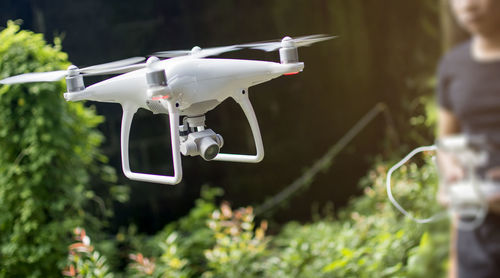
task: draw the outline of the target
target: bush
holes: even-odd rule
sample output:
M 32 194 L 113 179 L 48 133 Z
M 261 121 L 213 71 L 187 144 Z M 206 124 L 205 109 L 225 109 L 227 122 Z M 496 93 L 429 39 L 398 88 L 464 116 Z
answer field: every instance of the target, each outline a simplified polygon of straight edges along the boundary
M 265 257 L 267 245 L 267 240 L 265 236 L 265 232 L 267 228 L 267 222 L 263 221 L 259 227 L 255 228 L 253 210 L 251 207 L 241 208 L 233 212 L 228 203 L 223 202 L 219 210 L 215 210 L 207 224 L 214 233 L 214 237 L 216 241 L 215 245 L 211 248 L 205 251 L 205 256 L 209 269 L 207 272 L 203 273 L 203 277 L 259 277 L 264 271 L 261 261 Z
M 94 128 L 101 122 L 102 118 L 96 115 L 93 109 L 85 108 L 82 103 L 66 103 L 61 94 L 66 90 L 63 82 L 0 86 L 0 277 L 59 277 L 64 262 L 72 228 L 83 225 L 86 214 L 83 208 L 86 201 L 93 193 L 88 190 L 90 168 L 94 167 L 102 137 Z M 69 67 L 66 54 L 61 51 L 60 39 L 55 39 L 53 46 L 47 44 L 41 35 L 26 31 L 20 31 L 20 26 L 9 21 L 7 27 L 0 32 L 0 79 L 27 72 L 59 70 Z
M 364 194 L 352 200 L 349 206 L 339 212 L 337 219 L 323 219 L 310 224 L 288 223 L 277 236 L 265 236 L 266 221 L 256 228 L 252 211 L 250 207 L 233 210 L 224 201 L 218 210 L 213 203 L 218 189 L 202 190 L 202 197 L 188 216 L 170 225 L 149 243 L 150 248 L 140 250 L 153 256 L 148 258 L 139 253 L 131 256 L 132 262 L 129 267 L 129 276 L 140 277 L 364 277 L 444 277 L 447 267 L 448 245 L 448 221 L 442 221 L 429 224 L 418 224 L 406 218 L 388 202 L 385 189 L 386 167 L 384 163 L 380 163 L 363 180 Z M 422 161 L 407 164 L 394 174 L 393 192 L 400 203 L 418 217 L 428 217 L 443 210 L 435 202 L 437 187 L 437 176 L 430 155 L 425 155 Z
M 233 211 L 227 202 L 223 202 L 218 210 L 215 204 L 215 197 L 221 194 L 221 189 L 204 187 L 201 192 L 202 198 L 196 201 L 196 206 L 192 210 L 189 215 L 182 219 L 169 225 L 149 243 L 150 248 L 142 248 L 141 252 L 130 256 L 130 260 L 128 276 L 139 277 L 255 277 L 262 275 L 264 270 L 261 263 L 265 256 L 268 239 L 264 234 L 267 227 L 267 222 L 263 221 L 259 227 L 255 227 L 252 207 L 242 208 Z M 146 254 L 156 254 L 151 257 L 144 256 L 142 252 Z
M 406 218 L 388 202 L 385 190 L 385 176 L 388 168 L 381 163 L 363 181 L 366 187 L 364 195 L 353 200 L 350 205 L 339 213 L 339 219 L 333 221 L 327 220 L 305 225 L 290 222 L 273 241 L 277 248 L 273 250 L 274 256 L 267 261 L 268 276 L 285 277 L 443 277 L 446 270 L 448 243 L 447 220 L 430 224 L 418 224 Z M 437 182 L 436 172 L 432 162 L 428 156 L 426 162 L 421 168 L 417 169 L 417 164 L 411 163 L 395 174 L 393 178 L 395 182 L 393 189 L 395 196 L 406 208 L 420 216 L 427 217 L 441 210 L 435 202 Z
M 213 212 L 217 210 L 216 202 L 216 198 L 223 194 L 222 189 L 203 186 L 201 192 L 201 197 L 195 202 L 195 206 L 188 215 L 175 222 L 169 224 L 159 233 L 147 243 L 148 248 L 139 250 L 151 256 L 157 257 L 164 256 L 166 250 L 175 244 L 177 257 L 187 259 L 185 268 L 189 277 L 194 277 L 200 276 L 209 269 L 205 255 L 205 251 L 212 248 L 216 243 L 214 231 L 208 227 L 207 222 L 212 217 Z M 174 235 L 175 240 L 172 240 L 172 235 Z M 158 249 L 157 247 L 161 247 L 163 244 L 163 248 Z
M 113 278 L 113 275 L 109 271 L 106 258 L 93 248 L 95 247 L 91 245 L 90 236 L 87 236 L 85 230 L 80 228 L 75 228 L 74 231 L 75 240 L 78 241 L 69 246 L 68 265 L 65 269 L 62 274 L 66 276 L 74 277 L 78 275 L 78 277 L 107 278 Z

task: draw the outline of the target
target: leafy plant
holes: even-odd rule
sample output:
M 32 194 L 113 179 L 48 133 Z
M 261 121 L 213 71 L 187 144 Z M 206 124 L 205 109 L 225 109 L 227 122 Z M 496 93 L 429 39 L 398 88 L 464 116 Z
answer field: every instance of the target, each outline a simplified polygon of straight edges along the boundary
M 205 250 L 212 248 L 216 242 L 214 235 L 214 231 L 209 228 L 207 224 L 213 212 L 217 209 L 216 198 L 223 194 L 223 190 L 219 188 L 211 188 L 207 186 L 203 186 L 200 194 L 201 196 L 195 203 L 189 214 L 175 222 L 169 224 L 159 233 L 147 243 L 147 250 L 141 250 L 144 252 L 154 256 L 160 256 L 165 251 L 157 248 L 163 243 L 168 241 L 169 237 L 175 233 L 176 237 L 175 242 L 178 247 L 177 252 L 180 257 L 188 259 L 186 267 L 189 271 L 190 276 L 200 276 L 208 270 L 207 262 L 205 256 Z M 139 251 L 142 248 L 137 248 Z
M 129 255 L 132 262 L 129 266 L 129 273 L 134 277 L 153 277 L 176 278 L 183 278 L 189 276 L 189 271 L 186 267 L 188 260 L 179 257 L 179 251 L 177 240 L 178 236 L 176 232 L 170 234 L 165 241 L 160 243 L 160 247 L 163 251 L 161 256 L 158 259 L 145 257 L 140 253 Z
M 85 230 L 81 228 L 75 228 L 74 233 L 76 242 L 70 245 L 68 258 L 69 264 L 63 272 L 63 275 L 70 277 L 77 277 L 108 278 L 112 278 L 113 274 L 109 272 L 109 269 L 106 258 L 97 251 L 94 248 L 91 244 L 90 239 L 86 234 Z
M 272 242 L 277 245 L 266 266 L 268 276 L 285 277 L 443 277 L 446 269 L 448 246 L 448 234 L 446 221 L 429 224 L 418 224 L 406 218 L 389 203 L 386 196 L 385 183 L 387 168 L 382 162 L 362 181 L 366 187 L 364 195 L 353 200 L 350 205 L 339 213 L 339 219 L 332 221 L 326 220 L 304 225 L 290 222 Z M 437 182 L 436 171 L 429 155 L 423 159 L 425 163 L 418 168 L 416 162 L 407 165 L 393 177 L 395 184 L 393 190 L 399 202 L 416 215 L 426 217 L 441 210 L 435 202 Z
M 21 84 L 0 86 L 0 277 L 50 277 L 59 276 L 63 265 L 70 234 L 73 228 L 82 225 L 87 216 L 83 205 L 94 195 L 89 189 L 89 171 L 100 157 L 98 149 L 103 137 L 95 128 L 103 119 L 95 114 L 94 109 L 84 107 L 82 103 L 66 103 L 61 95 L 65 90 L 62 82 L 23 85 Z M 61 41 L 56 38 L 53 45 L 48 45 L 41 34 L 35 34 L 29 31 L 21 31 L 18 24 L 9 21 L 6 28 L 0 32 L 0 79 L 25 72 L 60 70 L 69 66 L 66 54 L 61 51 Z
M 385 163 L 380 162 L 363 180 L 364 194 L 352 200 L 349 206 L 339 212 L 337 219 L 321 219 L 310 224 L 288 223 L 277 236 L 266 236 L 267 222 L 263 221 L 256 227 L 251 206 L 234 210 L 224 201 L 217 210 L 214 197 L 221 192 L 216 189 L 205 189 L 201 192 L 204 197 L 196 202 L 196 206 L 188 216 L 170 225 L 147 245 L 160 247 L 160 250 L 142 249 L 154 255 L 146 257 L 141 253 L 132 254 L 128 275 L 136 277 L 412 277 L 443 277 L 447 266 L 448 240 L 447 221 L 428 224 L 418 224 L 404 217 L 387 199 L 385 185 L 387 167 Z M 427 217 L 442 210 L 434 200 L 437 190 L 437 178 L 431 156 L 427 153 L 422 160 L 404 165 L 401 170 L 395 173 L 393 191 L 397 200 L 417 217 Z
M 228 203 L 224 202 L 220 205 L 220 210 L 216 210 L 212 213 L 211 218 L 207 224 L 214 233 L 216 243 L 212 248 L 205 251 L 205 255 L 210 270 L 204 273 L 203 277 L 256 277 L 263 273 L 263 269 L 260 263 L 265 254 L 268 241 L 265 236 L 265 232 L 267 228 L 267 221 L 262 221 L 260 226 L 255 229 L 253 211 L 252 207 L 241 208 L 233 212 Z

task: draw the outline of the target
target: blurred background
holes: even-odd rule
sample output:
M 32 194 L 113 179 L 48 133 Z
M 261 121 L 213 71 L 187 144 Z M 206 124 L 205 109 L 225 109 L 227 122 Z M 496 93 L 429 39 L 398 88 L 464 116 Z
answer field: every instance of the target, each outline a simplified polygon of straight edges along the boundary
M 386 1 L 383 5 L 378 1 L 125 1 L 16 1 L 2 1 L 0 21 L 4 23 L 9 19 L 22 19 L 22 28 L 42 33 L 49 42 L 56 36 L 61 37 L 63 48 L 72 63 L 81 67 L 136 56 L 148 55 L 160 50 L 190 49 L 194 46 L 210 47 L 321 33 L 336 35 L 337 39 L 300 49 L 300 59 L 305 62 L 305 71 L 299 75 L 286 77 L 250 88 L 250 96 L 261 126 L 266 154 L 264 161 L 256 165 L 204 161 L 200 158 L 183 157 L 184 179 L 180 185 L 172 186 L 133 182 L 123 178 L 120 162 L 119 133 L 122 108 L 116 104 L 88 103 L 97 107 L 98 113 L 105 116 L 105 123 L 100 126 L 106 138 L 102 148 L 120 177 L 120 182 L 131 185 L 131 200 L 118 208 L 114 225 L 119 226 L 132 222 L 137 223 L 140 231 L 153 232 L 187 212 L 192 206 L 203 183 L 224 188 L 226 198 L 236 206 L 261 203 L 281 190 L 298 178 L 306 168 L 317 160 L 377 103 L 384 102 L 395 119 L 396 132 L 409 132 L 408 114 L 414 112 L 411 102 L 423 93 L 418 80 L 432 75 L 441 50 L 439 11 L 434 1 Z M 342 207 L 349 197 L 359 192 L 357 185 L 375 156 L 381 153 L 388 123 L 379 116 L 337 156 L 329 169 L 321 173 L 311 185 L 289 200 L 289 205 L 274 215 L 279 222 L 294 219 L 307 220 L 311 215 L 311 204 L 331 202 Z M 170 170 L 169 130 L 166 118 L 143 111 L 135 117 L 131 138 L 133 160 L 131 164 L 136 171 L 163 173 Z M 238 106 L 232 100 L 228 100 L 207 115 L 207 125 L 225 138 L 225 152 L 253 152 L 253 142 L 247 121 Z M 227 54 L 222 57 L 279 61 L 278 53 L 245 50 Z
M 331 34 L 338 38 L 299 49 L 300 60 L 306 63 L 302 74 L 284 77 L 250 88 L 250 97 L 259 121 L 266 153 L 264 160 L 258 164 L 243 164 L 223 162 L 207 162 L 198 157 L 183 157 L 184 178 L 179 185 L 171 186 L 129 181 L 121 172 L 119 140 L 121 109 L 120 105 L 87 102 L 85 106 L 94 106 L 105 119 L 98 127 L 105 139 L 100 149 L 108 158 L 118 177 L 117 183 L 131 188 L 128 202 L 113 202 L 114 215 L 104 229 L 115 234 L 120 228 L 135 225 L 139 233 L 154 234 L 167 224 L 187 214 L 194 205 L 203 185 L 224 188 L 224 198 L 234 207 L 251 205 L 258 207 L 292 185 L 317 162 L 369 111 L 380 104 L 378 114 L 332 159 L 319 172 L 297 186 L 293 192 L 259 213 L 277 226 L 292 220 L 308 223 L 318 208 L 331 207 L 336 211 L 346 206 L 349 200 L 363 192 L 358 184 L 377 161 L 394 159 L 411 148 L 434 142 L 433 115 L 425 113 L 433 109 L 434 75 L 437 63 L 444 50 L 465 36 L 456 27 L 448 14 L 445 1 L 424 0 L 402 1 L 350 0 L 268 1 L 192 0 L 174 1 L 90 0 L 86 1 L 42 0 L 3 0 L 0 4 L 0 25 L 5 26 L 7 20 L 17 20 L 21 27 L 42 34 L 49 43 L 58 37 L 62 39 L 62 51 L 66 52 L 70 62 L 81 67 L 136 56 L 147 56 L 157 51 L 219 46 L 314 34 Z M 131 136 L 132 170 L 158 174 L 172 171 L 167 117 L 140 111 L 134 118 Z M 225 137 L 225 152 L 253 152 L 254 148 L 249 126 L 240 108 L 230 99 L 206 115 L 208 127 Z M 243 50 L 222 55 L 222 57 L 279 61 L 278 53 Z M 94 177 L 92 186 L 97 195 L 107 190 L 98 177 Z M 89 85 L 102 79 L 93 78 L 85 82 Z

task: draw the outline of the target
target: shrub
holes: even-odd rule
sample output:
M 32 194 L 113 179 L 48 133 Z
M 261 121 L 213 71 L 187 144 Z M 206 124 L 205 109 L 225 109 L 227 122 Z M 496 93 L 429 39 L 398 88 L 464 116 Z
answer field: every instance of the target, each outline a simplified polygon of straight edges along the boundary
M 233 212 L 228 203 L 223 202 L 219 210 L 215 210 L 207 224 L 214 233 L 214 237 L 216 241 L 215 245 L 211 248 L 205 251 L 205 255 L 209 269 L 207 272 L 203 273 L 203 277 L 258 277 L 264 272 L 261 263 L 266 254 L 267 240 L 265 236 L 265 232 L 267 228 L 267 222 L 263 221 L 259 227 L 255 228 L 253 211 L 252 207 L 241 208 Z
M 186 267 L 189 260 L 179 257 L 179 246 L 177 240 L 178 234 L 174 232 L 167 237 L 167 239 L 160 243 L 159 246 L 162 250 L 162 254 L 158 259 L 154 258 L 148 258 L 143 256 L 142 253 L 134 254 L 130 254 L 129 258 L 133 261 L 128 265 L 129 271 L 129 276 L 134 277 L 153 277 L 176 278 L 182 278 L 189 277 L 189 269 Z
M 94 167 L 102 137 L 94 128 L 101 122 L 102 118 L 96 115 L 93 109 L 85 108 L 82 103 L 66 103 L 60 94 L 66 90 L 62 82 L 19 85 L 0 86 L 0 277 L 58 277 L 63 266 L 70 233 L 74 227 L 83 225 L 86 214 L 83 207 L 87 199 L 93 193 L 88 189 L 89 177 L 89 168 Z M 41 35 L 26 31 L 20 31 L 19 25 L 9 21 L 7 27 L 0 32 L 0 79 L 27 72 L 58 70 L 64 69 L 69 65 L 66 54 L 61 51 L 60 39 L 55 39 L 53 46 L 47 44 Z
M 267 276 L 284 277 L 443 277 L 446 270 L 448 243 L 447 220 L 430 224 L 418 224 L 406 218 L 389 203 L 385 189 L 385 180 L 387 169 L 382 162 L 362 181 L 365 186 L 364 195 L 353 200 L 350 205 L 339 213 L 339 220 L 325 220 L 305 225 L 290 222 L 273 241 L 276 247 L 267 263 Z M 427 217 L 441 210 L 436 203 L 435 198 L 437 187 L 436 171 L 430 157 L 425 157 L 425 164 L 418 168 L 416 163 L 409 163 L 393 176 L 394 183 L 393 190 L 396 197 L 408 210 L 421 217 Z
M 379 163 L 362 182 L 365 187 L 364 194 L 352 200 L 349 206 L 339 212 L 337 219 L 323 219 L 310 224 L 288 223 L 277 236 L 265 236 L 267 222 L 263 221 L 259 227 L 255 226 L 253 212 L 250 207 L 233 210 L 224 201 L 218 210 L 213 203 L 218 189 L 202 190 L 202 197 L 187 217 L 167 226 L 165 230 L 148 243 L 151 248 L 143 248 L 141 252 L 148 252 L 151 257 L 145 257 L 140 253 L 131 255 L 132 262 L 129 266 L 129 276 L 140 277 L 415 277 L 443 277 L 447 267 L 448 240 L 447 221 L 425 224 L 418 224 L 406 218 L 390 204 L 386 196 L 385 183 L 387 168 L 384 163 Z M 410 163 L 394 174 L 393 192 L 398 200 L 410 211 L 420 217 L 427 217 L 442 210 L 435 201 L 437 186 L 437 175 L 429 155 L 418 163 Z M 153 246 L 159 246 L 160 250 L 154 250 Z
M 70 245 L 68 259 L 69 263 L 62 274 L 71 277 L 81 277 L 104 278 L 111 278 L 114 276 L 109 271 L 106 258 L 99 253 L 98 251 L 94 250 L 94 246 L 91 245 L 90 238 L 82 228 L 75 228 L 74 233 L 76 242 Z
M 175 243 L 177 247 L 177 255 L 181 258 L 187 258 L 186 268 L 190 277 L 194 277 L 201 276 L 204 272 L 208 271 L 207 261 L 205 255 L 205 251 L 212 248 L 216 243 L 214 231 L 209 228 L 207 223 L 216 209 L 217 211 L 216 198 L 223 194 L 223 190 L 219 188 L 211 188 L 204 186 L 201 191 L 200 198 L 196 200 L 195 205 L 191 210 L 188 215 L 175 222 L 169 224 L 152 239 L 148 241 L 147 248 L 139 250 L 151 256 L 158 257 L 165 253 L 165 248 L 161 249 L 156 248 L 168 241 L 172 234 L 175 234 Z

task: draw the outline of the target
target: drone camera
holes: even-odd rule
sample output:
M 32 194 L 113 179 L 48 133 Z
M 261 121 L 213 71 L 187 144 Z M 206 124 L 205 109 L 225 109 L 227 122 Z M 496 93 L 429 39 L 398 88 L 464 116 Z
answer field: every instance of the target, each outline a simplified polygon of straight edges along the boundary
M 217 134 L 211 129 L 206 129 L 201 131 L 189 133 L 187 136 L 183 136 L 183 141 L 181 141 L 180 148 L 181 153 L 186 156 L 194 156 L 199 155 L 205 160 L 209 161 L 215 158 L 219 154 L 220 149 L 223 145 L 223 139 L 221 135 Z
M 217 136 L 217 134 L 215 138 L 209 137 L 205 137 L 201 139 L 199 143 L 200 153 L 203 159 L 207 160 L 211 160 L 215 158 L 219 152 L 220 149 L 219 144 L 215 140 L 220 141 L 222 140 L 218 140 L 220 136 L 221 135 Z
M 198 116 L 184 117 L 183 124 L 179 128 L 179 133 L 181 141 L 180 148 L 182 154 L 186 156 L 193 156 L 200 155 L 205 160 L 209 161 L 215 158 L 223 145 L 223 139 L 221 135 L 217 134 L 212 129 L 205 129 L 205 116 L 203 115 Z
M 79 71 L 78 67 L 72 65 L 68 67 L 68 74 L 66 78 L 67 90 L 70 93 L 74 92 L 78 92 L 84 90 L 85 88 L 83 80 L 83 76 L 79 73 Z

